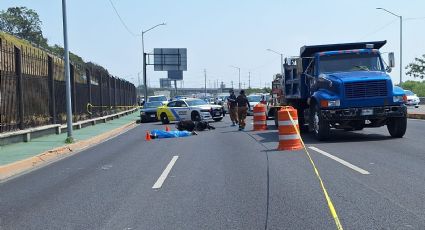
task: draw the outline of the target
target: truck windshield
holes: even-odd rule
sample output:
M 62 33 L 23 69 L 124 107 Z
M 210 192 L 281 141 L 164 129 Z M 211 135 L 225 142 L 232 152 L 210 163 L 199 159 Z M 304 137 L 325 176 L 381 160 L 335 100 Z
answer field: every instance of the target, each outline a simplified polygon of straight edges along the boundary
M 322 73 L 342 72 L 361 71 L 384 71 L 383 67 L 382 67 L 380 58 L 379 54 L 375 53 L 347 53 L 343 54 L 320 56 L 319 67 L 319 72 Z

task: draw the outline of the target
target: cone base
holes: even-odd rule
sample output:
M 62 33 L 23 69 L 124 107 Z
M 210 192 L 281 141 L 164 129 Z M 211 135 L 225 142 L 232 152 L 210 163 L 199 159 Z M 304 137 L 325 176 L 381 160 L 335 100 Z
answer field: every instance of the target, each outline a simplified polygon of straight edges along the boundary
M 300 150 L 304 148 L 300 145 L 298 146 L 299 145 L 295 146 L 283 146 L 279 144 L 278 149 L 279 150 L 290 150 L 288 151 Z

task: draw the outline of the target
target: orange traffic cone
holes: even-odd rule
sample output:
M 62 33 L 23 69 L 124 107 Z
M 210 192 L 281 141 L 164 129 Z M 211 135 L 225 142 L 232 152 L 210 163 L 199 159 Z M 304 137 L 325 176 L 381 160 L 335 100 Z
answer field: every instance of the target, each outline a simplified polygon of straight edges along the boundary
M 170 131 L 170 129 L 168 125 L 166 125 L 165 131 L 168 131 L 166 132 Z
M 146 133 L 145 140 L 147 141 L 151 141 L 152 140 L 150 134 L 149 130 L 148 132 L 147 130 Z

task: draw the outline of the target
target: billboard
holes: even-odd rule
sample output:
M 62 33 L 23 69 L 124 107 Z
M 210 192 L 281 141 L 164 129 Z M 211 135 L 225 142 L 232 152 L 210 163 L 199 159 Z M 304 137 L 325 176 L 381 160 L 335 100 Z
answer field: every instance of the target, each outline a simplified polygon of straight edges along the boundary
M 183 80 L 183 71 L 181 71 L 169 70 L 168 73 L 168 79 L 173 80 Z
M 154 51 L 154 70 L 157 71 L 186 71 L 187 69 L 187 49 L 185 48 L 155 48 Z
M 160 78 L 160 88 L 169 88 L 173 87 L 171 86 L 172 80 L 171 80 L 167 78 Z

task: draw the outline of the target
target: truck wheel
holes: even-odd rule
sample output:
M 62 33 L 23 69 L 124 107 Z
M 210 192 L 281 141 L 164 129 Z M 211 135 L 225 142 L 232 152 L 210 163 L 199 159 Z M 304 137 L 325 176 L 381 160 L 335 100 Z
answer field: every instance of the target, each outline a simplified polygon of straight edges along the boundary
M 389 118 L 389 120 L 387 122 L 387 128 L 391 136 L 395 138 L 399 138 L 403 137 L 406 131 L 407 127 L 407 117 L 402 117 L 398 118 Z
M 318 105 L 316 105 L 313 109 L 312 113 L 311 114 L 311 119 L 313 127 L 313 133 L 318 140 L 320 141 L 328 139 L 330 135 L 330 127 L 329 122 L 325 121 L 322 117 L 320 113 L 320 109 Z
M 169 124 L 169 120 L 167 115 L 165 113 L 161 113 L 160 118 L 160 119 L 163 125 L 164 124 Z

